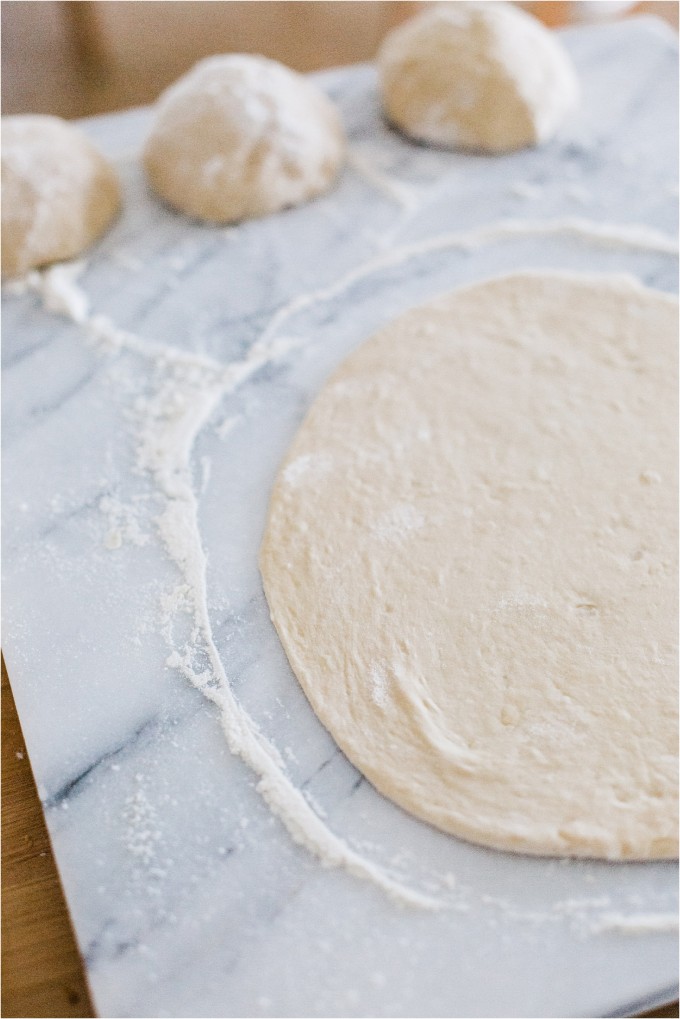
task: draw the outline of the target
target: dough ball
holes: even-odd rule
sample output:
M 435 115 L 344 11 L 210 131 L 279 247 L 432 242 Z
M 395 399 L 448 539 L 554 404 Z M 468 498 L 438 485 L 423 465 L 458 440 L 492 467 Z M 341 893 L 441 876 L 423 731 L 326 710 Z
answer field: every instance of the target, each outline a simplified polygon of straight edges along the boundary
M 109 225 L 120 207 L 119 185 L 115 171 L 80 130 L 57 117 L 47 116 L 13 116 L 2 118 L 2 274 L 14 277 L 36 267 L 76 256 L 88 247 Z
M 499 153 L 537 144 L 551 137 L 578 100 L 578 83 L 570 59 L 554 35 L 530 15 L 505 3 L 455 3 L 438 5 L 390 33 L 378 53 L 384 109 L 389 120 L 415 140 L 445 146 Z
M 349 355 L 321 390 L 294 440 L 274 486 L 260 560 L 268 606 L 288 659 L 319 718 L 354 765 L 388 798 L 446 832 L 491 846 L 532 853 L 612 858 L 662 858 L 677 855 L 677 301 L 625 277 L 530 272 L 470 285 L 402 315 Z
M 331 187 L 343 160 L 345 141 L 339 114 L 330 99 L 305 77 L 276 62 L 257 56 L 237 54 L 204 59 L 160 97 L 156 122 L 145 148 L 144 163 L 150 182 L 159 195 L 178 210 L 207 221 L 228 222 L 265 215 L 307 201 Z

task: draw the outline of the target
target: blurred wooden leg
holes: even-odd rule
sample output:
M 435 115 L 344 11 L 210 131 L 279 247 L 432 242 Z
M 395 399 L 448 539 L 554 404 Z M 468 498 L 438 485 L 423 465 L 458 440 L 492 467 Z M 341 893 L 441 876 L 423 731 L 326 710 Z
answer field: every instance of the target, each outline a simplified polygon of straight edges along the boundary
M 674 0 L 649 0 L 649 2 L 636 3 L 630 12 L 633 15 L 643 15 L 643 14 L 656 16 L 664 20 L 673 27 L 677 32 L 679 25 L 679 4 Z
M 386 22 L 388 28 L 391 29 L 406 20 L 414 16 L 426 8 L 427 4 L 416 0 L 394 0 L 394 2 L 390 2 L 385 5 L 387 9 Z
M 2 669 L 2 1015 L 8 1017 L 92 1017 L 93 1011 L 50 846 L 44 818 L 35 787 L 11 690 L 3 661 Z
M 106 62 L 106 52 L 103 34 L 97 13 L 97 0 L 62 0 L 61 7 L 66 25 L 68 38 L 74 54 L 81 65 L 87 68 L 100 67 Z
M 573 9 L 576 5 L 573 3 L 560 0 L 542 2 L 523 2 L 518 5 L 522 7 L 541 21 L 547 26 L 552 28 L 564 26 L 571 23 L 573 16 Z

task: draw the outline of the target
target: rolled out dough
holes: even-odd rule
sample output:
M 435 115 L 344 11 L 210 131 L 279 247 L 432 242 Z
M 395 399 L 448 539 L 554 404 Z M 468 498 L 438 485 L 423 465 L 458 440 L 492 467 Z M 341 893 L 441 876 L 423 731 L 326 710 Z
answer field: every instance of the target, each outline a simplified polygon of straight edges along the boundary
M 295 673 L 319 717 L 354 765 L 387 797 L 446 832 L 491 846 L 531 853 L 638 859 L 671 857 L 677 853 L 677 743 L 675 675 L 676 593 L 676 387 L 677 302 L 626 277 L 526 272 L 470 286 L 402 315 L 354 352 L 324 386 L 295 439 L 274 487 L 260 565 L 272 618 Z

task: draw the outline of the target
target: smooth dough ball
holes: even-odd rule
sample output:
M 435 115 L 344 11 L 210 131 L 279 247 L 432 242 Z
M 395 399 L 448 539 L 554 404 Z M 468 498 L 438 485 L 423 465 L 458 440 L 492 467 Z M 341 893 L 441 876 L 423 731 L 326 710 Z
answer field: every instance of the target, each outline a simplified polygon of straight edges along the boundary
M 413 139 L 442 146 L 501 153 L 544 142 L 553 135 L 577 102 L 579 90 L 572 62 L 554 35 L 528 14 L 505 3 L 456 3 L 438 5 L 393 31 L 383 43 L 378 57 L 384 107 L 388 119 Z
M 486 845 L 532 853 L 621 858 L 662 858 L 677 855 L 677 301 L 622 276 L 519 273 L 462 288 L 401 316 L 352 353 L 323 388 L 296 436 L 274 488 L 260 562 L 270 612 L 287 656 L 316 713 L 354 765 L 387 797 L 443 830 Z
M 37 267 L 76 256 L 89 246 L 110 224 L 120 206 L 119 184 L 114 169 L 79 129 L 55 116 L 11 116 L 2 118 L 2 275 L 15 276 Z
M 159 195 L 178 210 L 204 220 L 224 223 L 260 216 L 305 202 L 330 188 L 344 158 L 345 140 L 339 113 L 327 96 L 305 77 L 276 62 L 259 56 L 236 54 L 204 59 L 160 97 L 156 121 L 144 151 L 144 163 L 150 182 Z

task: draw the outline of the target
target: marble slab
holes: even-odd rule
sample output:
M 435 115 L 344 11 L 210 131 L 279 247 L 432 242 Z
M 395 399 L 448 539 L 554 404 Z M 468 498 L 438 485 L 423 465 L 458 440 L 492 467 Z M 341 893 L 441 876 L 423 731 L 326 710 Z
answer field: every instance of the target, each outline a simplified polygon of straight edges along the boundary
M 616 242 L 611 226 L 641 225 L 673 235 L 677 209 L 676 38 L 658 22 L 643 19 L 564 33 L 583 84 L 584 102 L 558 139 L 539 150 L 492 158 L 435 151 L 410 144 L 382 124 L 374 70 L 366 65 L 317 76 L 342 107 L 353 154 L 336 190 L 311 205 L 229 230 L 197 225 L 166 209 L 148 193 L 136 159 L 151 116 L 142 109 L 83 122 L 90 136 L 116 161 L 124 185 L 125 209 L 111 233 L 90 253 L 65 307 L 62 288 L 8 295 L 4 307 L 4 651 L 34 773 L 96 1008 L 102 1016 L 472 1016 L 623 1015 L 671 998 L 676 994 L 675 867 L 667 863 L 618 865 L 534 859 L 477 848 L 436 832 L 383 799 L 354 771 L 316 719 L 291 673 L 268 618 L 256 562 L 270 487 L 285 449 L 324 378 L 351 349 L 399 311 L 460 284 L 519 267 L 630 272 L 655 288 L 677 290 L 677 260 L 662 244 Z M 446 901 L 438 912 L 399 905 L 372 883 L 319 863 L 267 808 L 251 769 L 228 749 L 217 706 L 204 695 L 214 689 L 217 660 L 236 702 L 281 755 L 282 768 L 334 834 L 408 885 Z M 173 484 L 197 528 L 186 540 L 206 556 L 193 575 L 162 527 Z M 169 426 L 168 379 L 180 392 L 176 460 L 155 461 L 153 423 Z M 225 364 L 243 364 L 264 334 L 271 353 L 232 387 L 210 388 Z M 428 247 L 427 239 L 510 220 L 516 224 L 476 240 Z M 192 610 L 203 591 L 215 660 Z M 77 302 L 84 292 L 92 309 L 85 325 Z M 603 224 L 599 240 L 577 221 Z

